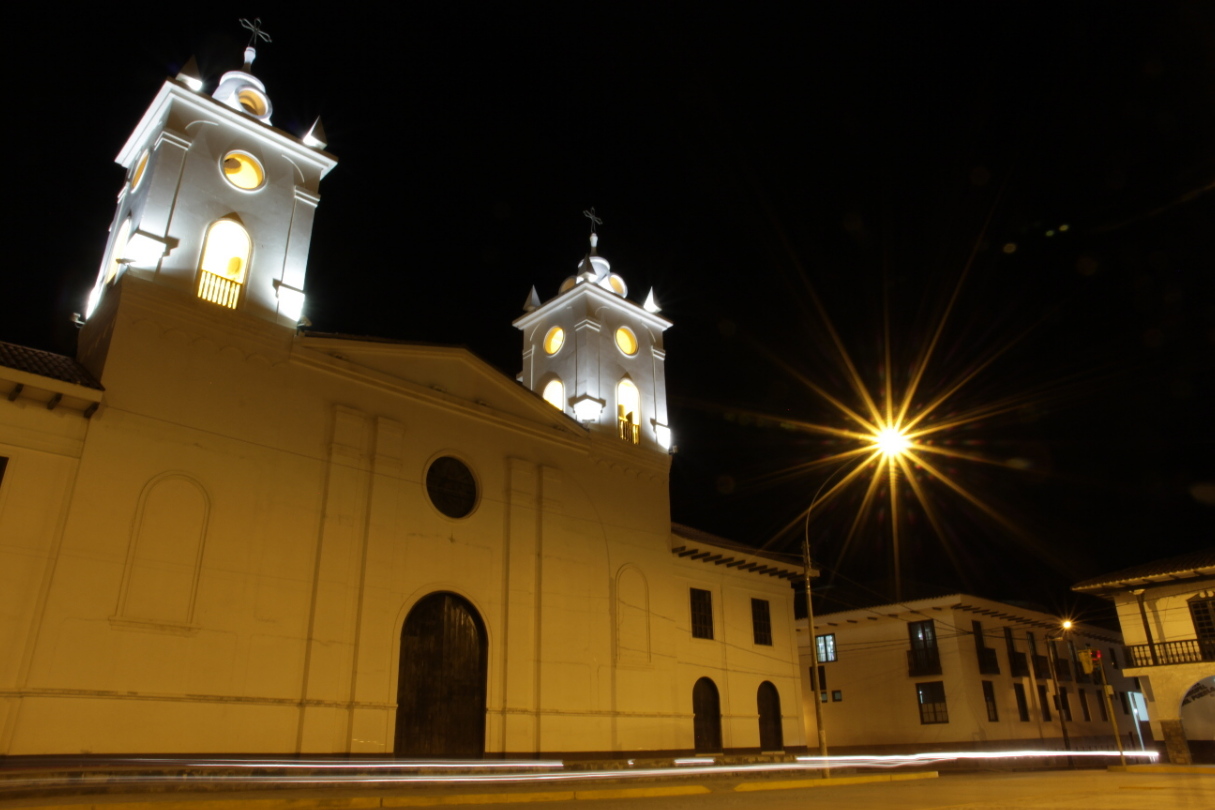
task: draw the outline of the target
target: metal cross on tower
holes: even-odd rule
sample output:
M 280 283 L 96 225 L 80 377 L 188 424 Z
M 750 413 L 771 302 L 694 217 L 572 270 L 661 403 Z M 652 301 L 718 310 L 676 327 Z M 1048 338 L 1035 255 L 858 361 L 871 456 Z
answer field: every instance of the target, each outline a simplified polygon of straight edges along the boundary
M 597 216 L 594 206 L 588 210 L 584 210 L 583 215 L 591 220 L 592 230 L 592 234 L 596 234 L 596 226 L 603 224 L 602 219 Z
M 242 18 L 239 21 L 242 27 L 250 31 L 251 33 L 247 47 L 254 46 L 259 39 L 268 43 L 272 42 L 270 35 L 261 29 L 262 22 L 259 18 L 255 18 L 251 23 L 248 19 Z

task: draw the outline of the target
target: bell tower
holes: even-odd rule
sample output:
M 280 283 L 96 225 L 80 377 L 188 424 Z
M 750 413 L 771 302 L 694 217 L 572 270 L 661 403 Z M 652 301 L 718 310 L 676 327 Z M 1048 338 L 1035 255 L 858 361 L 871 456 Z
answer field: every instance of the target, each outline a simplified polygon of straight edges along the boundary
M 513 322 L 523 333 L 523 369 L 518 378 L 523 385 L 542 396 L 544 400 L 599 433 L 611 433 L 624 443 L 669 452 L 672 442 L 666 402 L 663 333 L 673 324 L 659 315 L 652 289 L 643 306 L 629 300 L 626 282 L 597 251 L 598 237 L 593 225 L 597 223 L 593 209 L 586 214 L 593 220 L 589 251 L 578 266 L 576 274 L 563 282 L 556 297 L 542 304 L 533 286 L 523 315 Z
M 85 333 L 96 315 L 105 315 L 103 304 L 110 291 L 128 275 L 179 291 L 201 307 L 234 310 L 293 328 L 303 317 L 305 272 L 320 181 L 338 162 L 326 150 L 320 119 L 302 139 L 272 126 L 273 107 L 263 83 L 251 72 L 259 40 L 269 41 L 259 23 L 242 22 L 252 33 L 241 69 L 226 72 L 209 96 L 192 58 L 175 79 L 167 79 L 116 158 L 128 173 L 120 193 L 107 247 L 85 310 Z

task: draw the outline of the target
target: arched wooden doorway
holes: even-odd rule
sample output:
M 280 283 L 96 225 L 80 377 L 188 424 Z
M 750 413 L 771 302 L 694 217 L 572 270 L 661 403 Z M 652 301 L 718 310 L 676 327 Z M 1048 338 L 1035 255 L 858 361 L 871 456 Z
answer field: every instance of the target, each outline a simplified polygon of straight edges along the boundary
M 469 602 L 456 594 L 437 592 L 425 597 L 414 606 L 404 622 L 401 637 L 394 753 L 400 757 L 481 757 L 484 751 L 488 637 L 479 614 Z
M 760 683 L 757 695 L 757 701 L 759 717 L 760 746 L 762 751 L 778 751 L 783 750 L 783 735 L 779 694 L 775 686 L 767 681 Z
M 706 677 L 702 677 L 695 683 L 693 693 L 694 731 L 695 750 L 699 753 L 722 753 L 721 719 L 719 693 L 713 681 Z

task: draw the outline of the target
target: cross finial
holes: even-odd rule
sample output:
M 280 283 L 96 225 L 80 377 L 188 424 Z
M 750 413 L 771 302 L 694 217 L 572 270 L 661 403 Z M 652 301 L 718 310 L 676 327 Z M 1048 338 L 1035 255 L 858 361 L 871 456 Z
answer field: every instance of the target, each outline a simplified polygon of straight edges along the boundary
M 247 47 L 252 47 L 257 44 L 259 39 L 269 44 L 272 40 L 268 33 L 262 30 L 262 22 L 259 18 L 255 18 L 251 23 L 248 19 L 242 18 L 239 21 L 242 27 L 250 31 L 251 33 Z
M 603 224 L 602 219 L 596 215 L 595 207 L 592 207 L 588 210 L 584 210 L 583 215 L 591 220 L 591 233 L 596 234 L 596 226 Z

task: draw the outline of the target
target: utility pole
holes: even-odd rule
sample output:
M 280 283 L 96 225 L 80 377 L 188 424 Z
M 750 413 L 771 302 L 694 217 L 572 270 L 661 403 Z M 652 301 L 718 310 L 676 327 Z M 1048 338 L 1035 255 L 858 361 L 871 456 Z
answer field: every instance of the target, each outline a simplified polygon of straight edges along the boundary
M 1092 674 L 1095 668 L 1098 675 L 1107 716 L 1119 751 L 1120 763 L 1124 768 L 1126 764 L 1125 755 L 1113 708 L 1111 697 L 1112 688 L 1107 681 L 1100 651 L 1087 646 L 1085 650 L 1079 652 L 1079 659 L 1082 666 L 1088 674 Z

